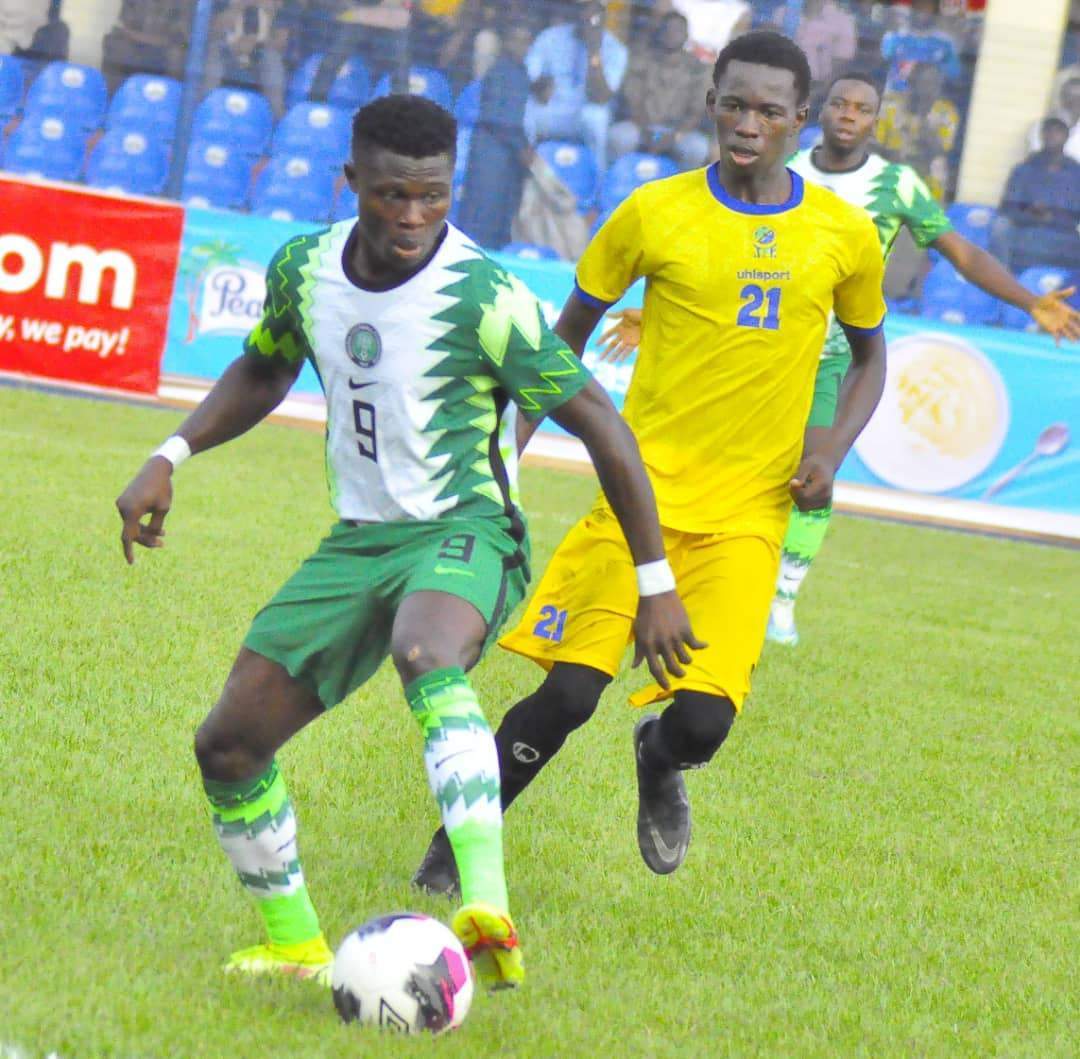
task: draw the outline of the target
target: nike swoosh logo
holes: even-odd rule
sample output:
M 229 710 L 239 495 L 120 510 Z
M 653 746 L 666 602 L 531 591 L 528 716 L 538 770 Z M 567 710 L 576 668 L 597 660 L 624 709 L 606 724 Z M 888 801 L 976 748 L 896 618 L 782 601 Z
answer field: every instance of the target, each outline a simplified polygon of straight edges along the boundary
M 650 825 L 649 832 L 661 860 L 666 864 L 671 864 L 676 862 L 680 857 L 682 850 L 682 845 L 678 844 L 674 847 L 668 846 L 657 830 L 655 826 Z
M 475 576 L 474 572 L 460 569 L 441 566 L 435 566 L 434 573 L 441 575 L 453 575 L 471 577 Z
M 440 768 L 448 761 L 467 752 L 468 751 L 462 750 L 453 753 L 436 762 L 435 767 Z
M 348 383 L 350 390 L 357 390 L 376 385 L 376 381 L 360 382 L 358 383 L 349 378 Z

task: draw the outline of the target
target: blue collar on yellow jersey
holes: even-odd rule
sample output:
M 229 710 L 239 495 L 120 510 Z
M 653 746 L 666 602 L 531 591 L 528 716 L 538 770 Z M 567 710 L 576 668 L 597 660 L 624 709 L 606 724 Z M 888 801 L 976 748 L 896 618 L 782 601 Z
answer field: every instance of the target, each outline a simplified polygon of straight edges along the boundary
M 784 202 L 776 204 L 764 204 L 747 202 L 734 198 L 724 189 L 719 176 L 719 163 L 715 163 L 707 169 L 708 186 L 713 195 L 720 203 L 737 212 L 756 215 L 781 213 L 796 207 L 801 203 L 804 192 L 804 183 L 802 177 L 791 169 L 787 170 L 791 179 L 791 191 L 789 197 Z

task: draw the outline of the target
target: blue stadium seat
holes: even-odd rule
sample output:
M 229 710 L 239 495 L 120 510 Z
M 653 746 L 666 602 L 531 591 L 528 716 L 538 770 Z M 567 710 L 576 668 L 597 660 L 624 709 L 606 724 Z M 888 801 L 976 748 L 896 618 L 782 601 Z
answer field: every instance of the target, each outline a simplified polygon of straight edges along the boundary
M 199 105 L 195 114 L 192 133 L 193 140 L 223 143 L 253 159 L 264 154 L 269 144 L 273 127 L 273 114 L 268 100 L 259 93 L 237 88 L 222 87 L 211 91 Z
M 7 55 L 0 55 L 0 125 L 5 124 L 21 111 L 25 84 L 23 65 L 18 58 Z
M 344 108 L 351 113 L 367 102 L 371 96 L 371 82 L 368 68 L 360 57 L 354 55 L 340 69 L 331 85 L 327 101 L 330 105 Z M 290 107 L 307 99 L 318 68 L 323 58 L 323 52 L 311 54 L 294 72 L 290 79 L 286 93 L 286 104 Z
M 65 181 L 77 181 L 81 175 L 86 147 L 86 134 L 79 125 L 52 114 L 40 115 L 27 114 L 10 136 L 4 148 L 2 168 L 26 176 Z
M 991 228 L 997 212 L 991 207 L 956 202 L 947 209 L 947 215 L 958 233 L 984 249 L 988 247 Z
M 453 178 L 455 197 L 463 190 L 465 175 L 466 175 L 473 131 L 471 126 L 459 124 L 457 132 L 455 163 Z
M 538 153 L 576 197 L 579 211 L 584 212 L 593 208 L 596 200 L 597 172 L 596 162 L 589 148 L 580 143 L 556 140 L 540 142 L 536 148 Z
M 926 318 L 958 324 L 977 324 L 990 325 L 996 323 L 1001 311 L 1001 304 L 996 299 L 965 280 L 958 274 L 950 263 L 942 259 L 932 267 L 923 284 L 920 308 L 920 314 Z
M 674 175 L 678 170 L 677 162 L 666 156 L 637 152 L 632 152 L 622 156 L 612 163 L 602 179 L 599 204 L 601 212 L 607 215 L 639 186 L 654 180 Z
M 109 130 L 130 130 L 142 132 L 166 143 L 173 143 L 182 99 L 182 87 L 179 81 L 170 78 L 144 74 L 138 74 L 127 78 L 118 88 L 109 106 L 106 125 Z
M 321 158 L 327 166 L 337 171 L 348 158 L 351 133 L 351 115 L 347 110 L 318 103 L 302 102 L 290 108 L 278 125 L 273 138 L 273 155 L 301 154 Z
M 318 158 L 306 155 L 275 155 L 257 179 L 250 200 L 252 213 L 283 220 L 327 221 L 334 207 L 334 178 Z
M 340 189 L 331 214 L 331 220 L 335 222 L 345 220 L 356 220 L 358 212 L 357 195 L 345 184 Z
M 200 207 L 231 208 L 240 208 L 245 202 L 250 181 L 251 163 L 246 156 L 226 143 L 198 141 L 191 144 L 186 161 L 181 196 L 185 205 Z
M 31 85 L 24 106 L 24 114 L 41 116 L 50 115 L 62 116 L 65 121 L 76 124 L 88 133 L 101 127 L 106 112 L 107 98 L 106 83 L 101 72 L 91 67 L 65 62 L 50 62 L 42 69 Z
M 1040 295 L 1055 290 L 1074 285 L 1076 277 L 1069 270 L 1050 266 L 1033 266 L 1024 270 L 1018 277 L 1019 282 L 1030 291 Z M 1024 311 L 1014 306 L 1006 305 L 1002 312 L 1001 323 L 1003 327 L 1023 331 L 1036 332 L 1040 329 L 1033 319 Z M 1074 296 L 1069 302 L 1074 305 L 1080 298 Z
M 86 184 L 93 187 L 149 196 L 161 195 L 164 191 L 169 169 L 168 155 L 162 143 L 152 138 L 152 132 L 144 132 L 127 129 L 113 129 L 106 132 L 92 150 L 86 169 Z
M 798 146 L 799 150 L 806 150 L 812 148 L 820 143 L 822 139 L 822 130 L 820 125 L 806 125 L 800 132 L 798 142 Z
M 515 255 L 527 260 L 546 260 L 557 261 L 561 260 L 560 255 L 552 248 L 545 245 L 521 242 L 512 242 L 501 248 L 501 253 Z
M 408 93 L 430 99 L 449 111 L 453 111 L 454 105 L 450 84 L 445 74 L 436 69 L 423 66 L 415 66 L 410 69 L 408 79 Z M 378 81 L 372 94 L 374 99 L 390 94 L 391 90 L 391 79 L 389 74 L 385 74 Z
M 478 122 L 480 113 L 481 80 L 474 80 L 463 87 L 457 98 L 454 108 L 454 115 L 460 127 L 472 128 Z

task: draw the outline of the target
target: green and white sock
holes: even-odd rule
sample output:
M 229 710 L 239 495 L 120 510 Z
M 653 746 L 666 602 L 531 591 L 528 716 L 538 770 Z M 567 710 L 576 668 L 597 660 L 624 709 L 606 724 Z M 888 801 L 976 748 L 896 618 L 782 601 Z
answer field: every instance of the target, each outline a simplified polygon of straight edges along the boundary
M 286 788 L 275 762 L 259 777 L 229 784 L 204 779 L 204 788 L 213 810 L 213 825 L 222 848 L 236 871 L 240 881 L 256 901 L 272 944 L 291 945 L 311 940 L 321 934 L 317 916 L 308 893 L 299 861 L 296 834 L 296 820 Z
M 812 563 L 822 548 L 832 512 L 831 506 L 806 513 L 793 507 L 783 544 L 777 587 L 777 600 L 793 604 Z
M 482 901 L 508 912 L 502 843 L 502 817 L 498 757 L 494 738 L 470 684 L 461 668 L 448 668 L 430 672 L 412 682 L 404 691 L 410 706 L 424 733 L 424 759 L 430 787 L 440 807 L 443 825 L 453 849 L 460 877 L 463 903 Z

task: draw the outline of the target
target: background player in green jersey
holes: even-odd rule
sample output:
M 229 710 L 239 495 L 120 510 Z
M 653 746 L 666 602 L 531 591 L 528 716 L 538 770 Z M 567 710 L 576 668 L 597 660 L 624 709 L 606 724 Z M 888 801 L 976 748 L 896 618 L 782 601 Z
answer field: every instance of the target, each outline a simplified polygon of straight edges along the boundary
M 1058 290 L 1039 296 L 1027 290 L 991 255 L 954 231 L 949 218 L 912 167 L 890 162 L 870 149 L 882 97 L 872 77 L 850 72 L 832 83 L 821 112 L 822 144 L 791 157 L 788 166 L 809 181 L 825 186 L 842 198 L 867 210 L 874 219 L 886 258 L 901 228 L 906 226 L 919 248 L 932 247 L 948 259 L 964 278 L 995 297 L 1026 310 L 1041 327 L 1056 338 L 1080 339 L 1080 316 L 1066 301 L 1075 289 Z M 793 645 L 799 641 L 794 615 L 796 595 L 824 540 L 832 510 L 831 505 L 806 511 L 794 506 L 784 542 L 776 597 L 771 610 L 767 636 L 775 642 Z M 806 433 L 804 454 L 811 454 L 833 424 L 841 385 L 850 364 L 850 349 L 842 329 L 833 321 L 824 346 Z M 602 358 L 623 360 L 637 345 L 640 332 L 640 311 L 631 310 L 615 315 L 616 324 L 602 336 Z
M 461 872 L 463 906 L 452 920 L 484 986 L 516 985 L 524 974 L 503 871 L 499 769 L 495 742 L 466 675 L 526 590 L 529 540 L 517 500 L 511 400 L 530 418 L 548 415 L 586 443 L 637 564 L 666 564 L 655 502 L 633 435 L 569 347 L 546 327 L 534 296 L 448 222 L 457 128 L 450 114 L 423 98 L 390 95 L 357 112 L 346 176 L 358 199 L 358 219 L 290 240 L 269 264 L 265 310 L 238 357 L 173 437 L 151 456 L 118 500 L 124 553 L 131 563 L 134 545 L 161 547 L 176 463 L 246 432 L 276 408 L 308 359 L 317 370 L 327 401 L 326 461 L 338 524 L 254 620 L 219 699 L 195 735 L 195 751 L 220 844 L 262 914 L 269 942 L 234 953 L 226 969 L 249 974 L 289 974 L 326 980 L 332 958 L 306 887 L 297 849 L 295 815 L 274 755 L 287 740 L 366 681 L 389 654 L 424 736 L 424 764 Z M 698 645 L 676 591 L 641 596 L 634 627 L 639 650 L 662 685 Z
M 931 247 L 948 259 L 964 279 L 990 294 L 1029 313 L 1041 327 L 1057 338 L 1080 338 L 1080 315 L 1065 301 L 1075 290 L 1057 290 L 1039 297 L 1026 289 L 991 255 L 956 232 L 946 214 L 912 167 L 890 162 L 870 149 L 882 97 L 877 83 L 865 74 L 849 73 L 833 82 L 826 96 L 820 118 L 822 144 L 797 154 L 788 165 L 807 180 L 823 185 L 847 201 L 867 209 L 878 230 L 884 256 L 889 255 L 901 228 L 906 227 L 919 248 Z M 796 595 L 824 540 L 832 509 L 831 505 L 815 510 L 793 509 L 783 547 L 776 597 L 772 606 L 767 636 L 775 642 L 793 645 L 799 641 L 794 615 Z M 850 349 L 842 329 L 833 321 L 826 340 L 809 418 L 804 452 L 810 452 L 833 424 L 840 387 L 850 363 Z

